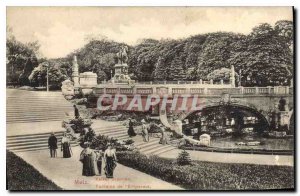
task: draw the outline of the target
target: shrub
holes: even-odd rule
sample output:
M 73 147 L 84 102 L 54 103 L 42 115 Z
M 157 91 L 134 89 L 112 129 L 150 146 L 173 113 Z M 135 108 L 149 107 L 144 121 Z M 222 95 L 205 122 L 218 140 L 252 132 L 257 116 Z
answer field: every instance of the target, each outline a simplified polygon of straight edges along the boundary
M 134 143 L 134 140 L 130 139 L 128 139 L 123 142 L 127 145 L 129 145 Z
M 187 151 L 183 150 L 183 151 L 179 153 L 179 155 L 177 159 L 177 164 L 180 165 L 190 165 L 191 163 L 191 159 L 189 153 Z

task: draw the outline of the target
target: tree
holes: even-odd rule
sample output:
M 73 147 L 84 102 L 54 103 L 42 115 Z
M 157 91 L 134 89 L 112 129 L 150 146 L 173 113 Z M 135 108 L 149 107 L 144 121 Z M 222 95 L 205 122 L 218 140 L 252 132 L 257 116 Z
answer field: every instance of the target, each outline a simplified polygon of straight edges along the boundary
M 38 51 L 39 47 L 39 46 L 37 42 L 28 43 L 24 44 L 16 40 L 16 39 L 11 28 L 7 27 L 7 34 L 8 34 L 6 42 L 6 59 L 7 79 L 7 84 L 23 85 L 27 85 L 28 83 L 28 77 L 32 70 L 32 69 L 38 65 L 36 53 Z
M 35 67 L 36 67 L 38 63 L 36 58 L 34 57 L 30 58 L 28 58 L 26 62 L 23 70 L 19 77 L 19 81 L 20 85 L 29 85 L 30 83 L 29 78 L 28 78 L 34 68 Z
M 54 63 L 50 61 L 51 62 L 45 62 L 38 65 L 32 72 L 29 77 L 30 82 L 32 86 L 46 86 L 47 76 L 47 65 L 49 64 L 48 72 L 49 80 L 49 84 L 51 87 L 51 89 L 59 89 L 61 86 L 61 82 L 67 79 L 67 75 L 63 74 L 61 69 L 58 68 L 60 67 L 54 64 Z
M 287 79 L 291 78 L 290 70 L 292 70 L 292 56 L 291 51 L 287 42 L 280 38 L 280 35 L 273 29 L 271 25 L 265 23 L 253 28 L 252 32 L 247 36 L 245 40 L 241 45 L 243 45 L 242 50 L 235 55 L 229 60 L 230 64 L 235 66 L 236 70 L 242 70 L 242 85 L 256 85 L 260 86 L 275 85 L 287 85 L 288 83 Z
M 166 80 L 167 76 L 167 71 L 166 67 L 164 63 L 164 59 L 160 57 L 159 58 L 155 66 L 154 75 L 154 79 L 159 81 Z
M 230 79 L 231 73 L 231 69 L 225 68 L 220 68 L 222 69 L 217 69 L 213 71 L 207 76 L 208 80 L 220 80 L 229 81 Z M 235 75 L 236 76 L 238 76 L 236 72 Z
M 183 150 L 184 151 L 180 152 L 177 158 L 177 164 L 182 166 L 187 165 L 191 165 L 191 159 L 189 153 L 187 151 Z
M 185 80 L 186 78 L 186 74 L 183 68 L 183 64 L 179 57 L 177 55 L 172 62 L 168 70 L 168 75 L 167 75 L 168 80 L 174 80 L 176 81 L 181 80 Z

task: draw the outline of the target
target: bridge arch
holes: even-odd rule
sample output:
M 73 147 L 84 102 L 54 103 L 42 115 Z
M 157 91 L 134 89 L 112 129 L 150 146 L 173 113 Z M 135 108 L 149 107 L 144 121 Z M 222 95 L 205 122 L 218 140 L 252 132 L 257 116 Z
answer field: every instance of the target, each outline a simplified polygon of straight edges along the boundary
M 228 109 L 232 112 L 240 113 L 245 112 L 250 114 L 258 118 L 258 122 L 257 127 L 258 132 L 262 132 L 269 129 L 270 124 L 269 123 L 265 115 L 261 113 L 262 112 L 252 106 L 239 104 L 235 103 L 219 104 L 221 103 L 215 103 L 213 104 L 206 105 L 198 108 L 200 109 L 198 110 L 192 111 L 185 115 L 185 117 L 180 120 L 182 120 L 187 119 L 192 116 L 199 112 L 207 111 L 216 109 L 222 107 L 224 107 Z

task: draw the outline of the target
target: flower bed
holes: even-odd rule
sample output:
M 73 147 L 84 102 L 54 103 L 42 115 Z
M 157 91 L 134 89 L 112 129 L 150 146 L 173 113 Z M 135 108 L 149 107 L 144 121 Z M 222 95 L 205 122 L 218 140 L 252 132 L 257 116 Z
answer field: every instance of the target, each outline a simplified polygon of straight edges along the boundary
M 273 166 L 259 165 L 243 164 L 221 163 L 213 163 L 209 162 L 193 161 L 192 165 L 180 166 L 173 160 L 162 158 L 155 156 L 148 157 L 137 152 L 118 152 L 117 154 L 118 162 L 122 164 L 166 181 L 180 186 L 187 189 L 198 190 L 244 190 L 273 189 L 294 189 L 294 171 L 293 167 L 283 166 Z

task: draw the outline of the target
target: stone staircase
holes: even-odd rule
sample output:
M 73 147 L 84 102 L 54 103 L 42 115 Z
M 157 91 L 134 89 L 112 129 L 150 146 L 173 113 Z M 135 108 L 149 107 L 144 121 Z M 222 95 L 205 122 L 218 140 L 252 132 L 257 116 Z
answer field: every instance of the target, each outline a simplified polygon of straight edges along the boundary
M 6 99 L 7 103 L 6 106 L 6 124 L 15 123 L 29 123 L 51 121 L 60 121 L 64 119 L 66 115 L 68 115 L 72 112 L 73 108 L 71 103 L 64 99 L 61 92 L 40 92 L 8 89 Z
M 48 149 L 48 138 L 50 135 L 50 131 L 45 133 L 39 133 L 31 134 L 17 135 L 7 136 L 6 143 L 7 149 L 16 152 L 32 151 Z M 143 142 L 142 136 L 138 135 L 132 138 L 135 142 L 134 144 L 140 152 L 146 155 L 158 155 L 172 150 L 177 148 L 170 145 L 163 145 L 159 144 L 159 138 L 150 137 L 150 142 Z M 97 136 L 99 134 L 103 135 L 120 140 L 126 140 L 130 138 L 127 134 L 127 128 L 120 124 L 111 124 L 109 125 L 94 127 L 93 128 Z M 59 131 L 54 133 L 58 140 L 58 150 L 60 150 L 61 144 L 61 139 L 63 135 L 63 131 Z M 71 144 L 72 147 L 78 146 L 78 143 L 76 141 L 72 141 Z
M 146 155 L 158 155 L 172 150 L 177 148 L 170 145 L 163 145 L 159 144 L 159 142 L 160 138 L 158 138 L 150 137 L 150 141 L 148 142 L 144 142 L 142 138 L 142 136 L 138 135 L 132 138 L 135 142 L 134 144 L 140 152 Z M 98 127 L 93 127 L 94 130 L 96 134 L 100 134 L 103 135 L 120 140 L 125 140 L 130 139 L 130 138 L 127 133 L 127 129 L 124 125 L 118 124 L 110 126 L 106 126 L 105 128 Z
M 73 111 L 72 104 L 65 100 L 61 93 L 62 92 L 41 92 L 7 89 L 6 122 L 9 127 L 8 130 L 6 144 L 7 149 L 15 152 L 43 150 L 48 149 L 48 138 L 52 130 L 56 131 L 55 134 L 58 139 L 58 148 L 60 149 L 60 144 L 63 133 L 64 130 L 58 125 L 63 119 Z M 120 140 L 125 140 L 129 139 L 127 132 L 127 128 L 118 122 L 99 121 L 101 120 L 95 122 L 92 126 L 96 134 L 100 134 Z M 159 144 L 159 138 L 155 138 L 151 137 L 149 142 L 143 142 L 142 137 L 139 135 L 133 138 L 135 144 L 141 153 L 148 155 L 164 153 L 175 148 L 171 146 Z M 76 141 L 72 141 L 70 145 L 75 146 L 78 145 Z M 55 126 L 50 126 L 51 122 L 56 122 Z M 26 131 L 23 131 L 25 126 Z
M 31 151 L 42 150 L 48 149 L 48 139 L 50 135 L 50 132 L 46 133 L 41 133 L 31 134 L 19 135 L 7 136 L 6 139 L 6 149 L 15 152 Z M 58 150 L 60 150 L 61 144 L 61 139 L 63 135 L 63 131 L 57 131 L 59 132 L 54 132 L 56 137 L 57 137 L 58 143 Z M 78 146 L 78 145 L 76 141 L 71 141 L 71 147 Z

